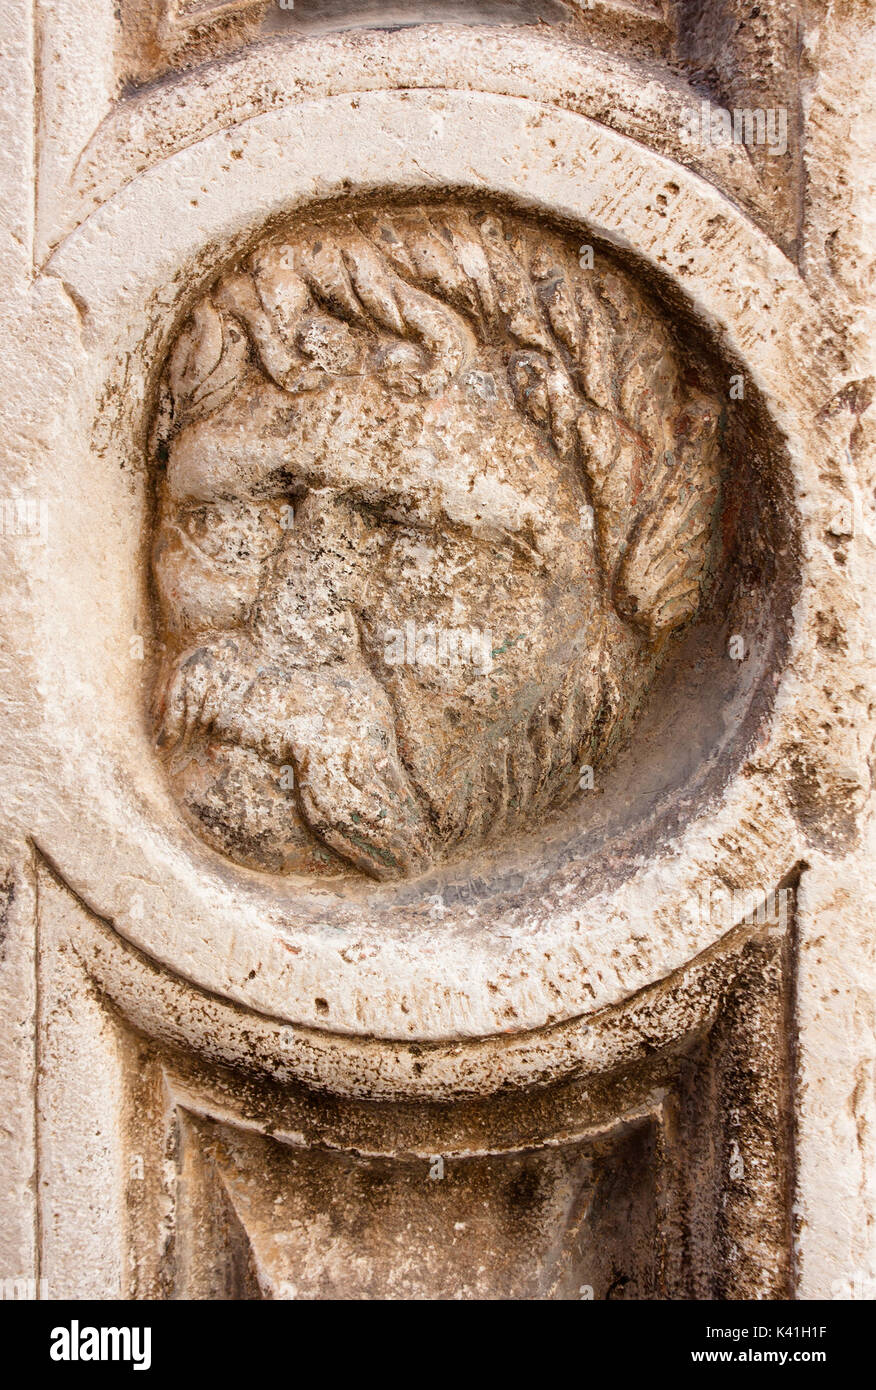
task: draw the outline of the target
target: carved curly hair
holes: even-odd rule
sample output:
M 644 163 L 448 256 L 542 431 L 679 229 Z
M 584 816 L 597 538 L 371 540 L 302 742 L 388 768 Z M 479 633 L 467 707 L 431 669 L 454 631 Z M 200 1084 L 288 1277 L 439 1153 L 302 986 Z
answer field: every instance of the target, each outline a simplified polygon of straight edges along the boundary
M 499 348 L 518 405 L 546 434 L 561 457 L 582 467 L 594 513 L 604 575 L 617 612 L 654 646 L 696 614 L 707 575 L 719 488 L 718 401 L 685 382 L 669 332 L 625 274 L 609 264 L 583 269 L 567 239 L 519 219 L 442 206 L 428 209 L 371 212 L 304 226 L 295 238 L 262 248 L 199 300 L 168 361 L 156 438 L 165 442 L 181 427 L 218 409 L 234 395 L 252 361 L 286 393 L 312 392 L 337 375 L 378 372 L 404 394 L 438 395 L 465 366 L 474 343 Z

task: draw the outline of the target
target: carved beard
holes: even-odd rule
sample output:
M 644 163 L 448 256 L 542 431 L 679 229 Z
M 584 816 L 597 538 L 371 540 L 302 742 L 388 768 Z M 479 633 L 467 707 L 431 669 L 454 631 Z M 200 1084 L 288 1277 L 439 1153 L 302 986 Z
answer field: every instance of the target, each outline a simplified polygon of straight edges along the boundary
M 245 637 L 229 637 L 197 648 L 176 662 L 157 702 L 161 746 L 170 749 L 177 763 L 196 753 L 196 743 L 209 738 L 248 749 L 275 767 L 280 798 L 280 768 L 294 768 L 294 795 L 300 816 L 310 831 L 344 859 L 378 880 L 422 872 L 434 855 L 430 822 L 398 753 L 393 710 L 386 692 L 362 663 L 353 660 L 306 668 L 264 662 L 255 644 Z
M 274 768 L 277 799 L 293 794 L 298 814 L 310 832 L 343 859 L 375 879 L 393 879 L 423 872 L 441 851 L 464 841 L 480 841 L 554 802 L 563 783 L 574 785 L 574 766 L 597 713 L 600 690 L 582 682 L 580 668 L 570 667 L 528 720 L 496 736 L 496 727 L 461 731 L 455 765 L 435 765 L 427 744 L 409 739 L 408 731 L 420 724 L 414 701 L 391 697 L 360 659 L 313 667 L 293 667 L 265 660 L 254 641 L 243 634 L 200 646 L 175 662 L 156 702 L 160 745 L 171 752 L 172 762 L 184 767 L 210 739 L 249 750 Z M 294 789 L 282 792 L 279 772 L 285 765 L 294 768 Z
M 460 722 L 455 741 L 440 737 L 428 693 L 394 684 L 392 694 L 400 749 L 409 777 L 428 806 L 437 838 L 444 852 L 463 842 L 474 845 L 522 826 L 540 816 L 577 786 L 579 757 L 606 709 L 606 692 L 601 671 L 589 654 L 571 660 L 533 697 L 529 716 L 509 711 L 489 720 Z M 446 711 L 443 701 L 438 718 Z

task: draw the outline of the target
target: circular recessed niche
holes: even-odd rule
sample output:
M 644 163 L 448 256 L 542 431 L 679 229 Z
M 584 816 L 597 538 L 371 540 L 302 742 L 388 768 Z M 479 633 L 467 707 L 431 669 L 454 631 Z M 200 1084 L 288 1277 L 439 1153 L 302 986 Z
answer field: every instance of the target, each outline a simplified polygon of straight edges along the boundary
M 530 894 L 573 873 L 580 892 L 609 890 L 720 798 L 769 714 L 789 635 L 796 553 L 789 471 L 780 443 L 743 367 L 723 360 L 670 281 L 579 228 L 501 200 L 440 197 L 319 205 L 255 237 L 200 288 L 167 351 L 148 430 L 154 509 L 149 564 L 157 658 L 148 673 L 157 753 L 187 825 L 229 864 L 314 894 L 320 921 L 333 900 L 390 910 L 429 900 L 432 924 L 452 903 Z
M 327 98 L 216 133 L 137 177 L 58 249 L 50 268 L 82 301 L 95 431 L 68 450 L 68 501 L 57 522 L 80 559 L 45 611 L 47 680 L 61 732 L 76 701 L 88 702 L 78 738 L 50 762 L 69 813 L 36 826 L 35 838 L 70 886 L 126 940 L 192 986 L 317 1032 L 433 1042 L 539 1029 L 615 1003 L 676 969 L 721 937 L 721 923 L 686 920 L 680 906 L 711 875 L 726 836 L 768 889 L 788 870 L 794 830 L 777 785 L 745 760 L 783 734 L 781 701 L 799 564 L 795 490 L 810 475 L 805 432 L 775 353 L 783 323 L 812 312 L 793 267 L 716 190 L 689 172 L 582 117 L 484 93 L 428 93 Z M 408 623 L 418 636 L 435 626 L 435 663 L 408 660 Z M 439 634 L 446 645 L 469 633 L 468 653 L 441 668 Z M 175 228 L 171 245 L 140 235 L 144 216 Z M 151 627 L 143 664 L 130 662 L 131 634 Z M 241 746 L 210 785 L 215 748 Z M 304 833 L 282 841 L 283 814 Z

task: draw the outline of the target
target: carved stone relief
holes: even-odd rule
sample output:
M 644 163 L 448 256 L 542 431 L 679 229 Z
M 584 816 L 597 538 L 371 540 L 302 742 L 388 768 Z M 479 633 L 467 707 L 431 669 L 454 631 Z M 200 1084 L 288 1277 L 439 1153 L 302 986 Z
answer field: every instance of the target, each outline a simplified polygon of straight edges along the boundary
M 261 246 L 199 300 L 170 354 L 152 444 L 159 475 L 153 573 L 166 649 L 155 691 L 159 742 L 177 795 L 219 849 L 256 868 L 334 873 L 349 865 L 379 879 L 413 874 L 452 852 L 534 822 L 578 790 L 580 764 L 596 769 L 634 722 L 672 635 L 695 616 L 710 576 L 719 487 L 719 401 L 701 388 L 654 311 L 622 271 L 601 266 L 543 226 L 459 205 L 371 211 L 306 225 L 291 239 Z
M 9 500 L 2 512 L 9 644 L 2 671 L 7 725 L 0 940 L 4 1191 L 0 1277 L 44 1278 L 59 1299 L 778 1299 L 841 1296 L 874 1275 L 872 835 L 872 346 L 864 116 L 846 117 L 868 26 L 857 17 L 789 18 L 780 4 L 601 3 L 331 6 L 101 0 L 87 18 L 68 0 L 40 0 L 35 31 L 21 2 L 0 19 L 25 113 L 0 110 L 21 168 L 7 179 L 4 333 Z M 694 141 L 685 118 L 725 103 L 783 112 L 784 149 Z

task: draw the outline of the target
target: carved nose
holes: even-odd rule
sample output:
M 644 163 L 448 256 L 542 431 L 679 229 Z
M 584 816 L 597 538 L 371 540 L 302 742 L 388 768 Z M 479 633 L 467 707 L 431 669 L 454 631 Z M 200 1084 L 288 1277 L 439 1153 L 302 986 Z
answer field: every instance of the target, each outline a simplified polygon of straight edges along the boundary
M 295 508 L 294 518 L 281 547 L 269 565 L 254 612 L 254 629 L 267 657 L 280 664 L 295 667 L 330 664 L 355 658 L 360 646 L 355 612 L 368 590 L 368 530 L 362 518 L 346 498 L 327 488 L 309 492 Z

